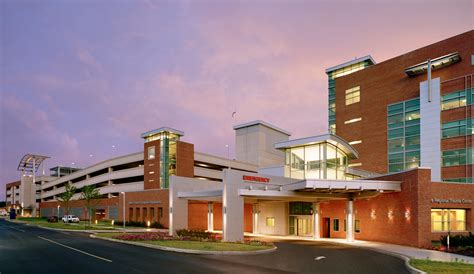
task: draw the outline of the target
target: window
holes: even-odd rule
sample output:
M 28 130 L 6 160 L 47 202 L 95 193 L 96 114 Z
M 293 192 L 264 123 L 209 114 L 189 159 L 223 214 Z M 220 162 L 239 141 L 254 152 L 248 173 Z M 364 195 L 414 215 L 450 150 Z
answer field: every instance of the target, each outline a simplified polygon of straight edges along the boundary
M 389 172 L 396 172 L 412 168 L 419 166 L 420 158 L 420 121 L 419 98 L 414 99 L 389 105 L 387 108 L 387 115 L 388 139 L 387 143 L 388 151 L 388 164 Z
M 360 220 L 356 219 L 354 225 L 354 230 L 356 233 L 360 233 Z
M 266 220 L 266 226 L 270 227 L 274 227 L 275 225 L 275 218 L 273 217 L 267 217 Z
M 155 209 L 156 208 L 152 207 L 150 209 L 150 216 L 149 216 L 152 221 L 156 220 L 155 219 Z
M 360 86 L 358 86 L 353 88 L 352 88 L 345 91 L 345 104 L 348 105 L 360 102 Z
M 136 208 L 136 214 L 135 215 L 136 221 L 139 221 L 140 219 L 140 208 Z
M 339 231 L 339 219 L 334 219 L 333 222 L 333 231 Z
M 451 166 L 465 165 L 468 163 L 467 150 L 468 149 L 460 149 L 456 150 L 442 151 L 442 163 L 444 167 Z
M 455 108 L 462 107 L 466 106 L 467 99 L 466 96 L 466 92 L 467 91 L 463 90 L 461 91 L 453 92 L 442 96 L 442 110 L 447 110 Z
M 469 121 L 471 119 L 467 119 L 463 120 L 460 120 L 451 122 L 443 123 L 442 126 L 442 138 L 448 138 L 460 136 L 464 136 L 469 133 L 468 132 L 468 127 L 467 129 L 468 121 L 471 126 L 472 128 L 472 121 Z
M 148 146 L 147 153 L 147 158 L 148 160 L 152 160 L 155 159 L 155 146 L 150 146 L 149 148 Z
M 357 122 L 362 120 L 362 118 L 353 118 L 355 119 L 348 120 L 344 122 L 344 124 L 348 124 Z
M 143 210 L 143 220 L 147 220 L 147 208 L 144 207 Z
M 163 216 L 163 209 L 164 208 L 160 207 L 158 209 L 159 218 L 162 218 Z
M 466 231 L 466 209 L 431 209 L 431 230 L 434 231 Z
M 129 221 L 132 221 L 133 219 L 133 208 L 129 208 Z
M 346 228 L 347 224 L 346 219 L 344 219 L 344 224 L 343 228 L 344 232 L 346 232 Z
M 312 213 L 312 203 L 310 202 L 290 202 L 289 205 L 289 215 L 311 215 Z

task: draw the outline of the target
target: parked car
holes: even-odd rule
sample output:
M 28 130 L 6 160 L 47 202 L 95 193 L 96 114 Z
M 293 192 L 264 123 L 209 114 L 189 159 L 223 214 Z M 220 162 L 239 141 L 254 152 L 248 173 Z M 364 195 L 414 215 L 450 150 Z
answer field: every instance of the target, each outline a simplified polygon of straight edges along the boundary
M 53 223 L 57 223 L 59 218 L 56 216 L 50 216 L 47 220 L 47 222 Z
M 70 222 L 74 223 L 78 223 L 80 221 L 78 217 L 74 215 L 65 215 L 64 217 L 63 215 L 62 221 L 65 223 L 70 223 Z

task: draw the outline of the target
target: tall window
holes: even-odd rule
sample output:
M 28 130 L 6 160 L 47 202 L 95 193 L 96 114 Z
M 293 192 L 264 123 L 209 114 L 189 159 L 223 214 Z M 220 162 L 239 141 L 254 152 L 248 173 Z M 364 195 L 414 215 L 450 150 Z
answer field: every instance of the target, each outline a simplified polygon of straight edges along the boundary
M 148 148 L 147 155 L 148 160 L 152 160 L 155 159 L 155 146 L 151 146 L 149 147 Z
M 345 91 L 345 104 L 348 105 L 349 105 L 360 102 L 360 86 L 359 86 L 352 88 Z
M 273 217 L 267 217 L 266 220 L 266 226 L 270 227 L 274 227 L 275 225 L 275 218 Z
M 333 222 L 333 231 L 339 231 L 339 219 L 334 219 Z
M 388 134 L 388 164 L 389 172 L 395 172 L 416 167 L 419 166 L 420 160 L 420 121 L 419 98 L 389 105 L 387 110 Z
M 466 209 L 431 209 L 431 230 L 434 231 L 466 231 Z

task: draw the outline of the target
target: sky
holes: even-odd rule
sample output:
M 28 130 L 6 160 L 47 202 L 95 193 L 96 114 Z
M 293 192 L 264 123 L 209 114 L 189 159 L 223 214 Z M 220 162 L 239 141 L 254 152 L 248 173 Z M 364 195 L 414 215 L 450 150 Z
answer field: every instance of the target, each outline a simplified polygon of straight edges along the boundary
M 292 138 L 327 133 L 327 83 L 326 68 L 370 54 L 376 61 L 380 62 L 472 29 L 474 25 L 474 9 L 472 0 L 334 1 L 277 0 L 237 1 L 188 1 L 114 0 L 26 1 L 0 0 L 0 201 L 5 199 L 5 184 L 19 179 L 18 163 L 24 154 L 31 153 L 52 157 L 45 161 L 45 170 L 58 165 L 85 167 L 109 158 L 143 150 L 141 133 L 164 126 L 175 128 L 186 132 L 182 140 L 196 145 L 194 150 L 226 157 L 229 143 L 232 158 L 235 140 L 232 125 L 260 119 L 292 132 Z

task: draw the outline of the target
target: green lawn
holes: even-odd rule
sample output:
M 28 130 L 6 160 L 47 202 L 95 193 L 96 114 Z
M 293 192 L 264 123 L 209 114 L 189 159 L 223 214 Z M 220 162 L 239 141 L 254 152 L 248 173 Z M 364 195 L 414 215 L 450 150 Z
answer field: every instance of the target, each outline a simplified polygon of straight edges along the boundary
M 274 248 L 270 245 L 252 244 L 233 243 L 225 242 L 186 241 L 176 240 L 160 240 L 158 241 L 139 241 L 137 242 L 167 247 L 194 250 L 217 251 L 251 251 L 264 250 Z M 99 237 L 111 238 L 119 233 L 100 233 L 95 235 Z
M 18 221 L 32 224 L 44 227 L 53 228 L 65 229 L 78 230 L 114 230 L 110 222 L 100 222 L 91 226 L 89 226 L 87 222 L 83 221 L 79 223 L 64 223 L 60 221 L 56 223 L 51 223 L 47 222 L 47 219 L 43 218 L 38 218 L 30 217 L 26 218 L 22 217 L 17 219 Z
M 427 260 L 411 259 L 410 262 L 412 266 L 429 274 L 433 273 L 440 274 L 466 274 L 470 274 L 474 273 L 474 264 L 467 264 L 456 262 L 442 262 Z

